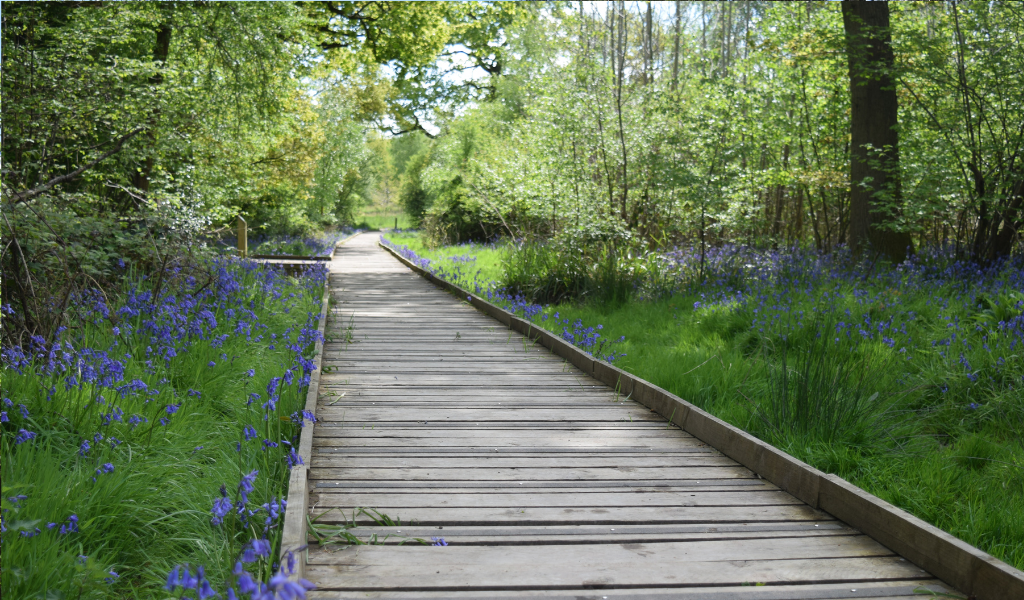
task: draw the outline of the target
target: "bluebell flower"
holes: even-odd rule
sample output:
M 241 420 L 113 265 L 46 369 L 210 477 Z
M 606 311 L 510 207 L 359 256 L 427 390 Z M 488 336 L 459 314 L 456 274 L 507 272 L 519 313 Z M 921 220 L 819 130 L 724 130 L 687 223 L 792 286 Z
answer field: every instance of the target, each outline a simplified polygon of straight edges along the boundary
M 19 445 L 30 440 L 35 438 L 37 434 L 34 432 L 28 431 L 24 429 L 19 429 L 19 431 L 15 438 L 15 444 Z
M 246 425 L 243 430 L 243 434 L 245 441 L 248 441 L 257 437 L 258 437 L 258 433 L 252 426 Z
M 447 546 L 448 544 L 444 539 L 443 537 L 432 537 L 431 539 L 433 542 L 432 546 Z
M 79 520 L 76 514 L 72 514 L 68 519 L 66 524 L 60 526 L 59 533 L 62 535 L 64 535 L 75 532 L 79 532 L 78 521 Z
M 108 462 L 103 464 L 95 470 L 95 475 L 98 476 L 111 473 L 116 469 L 113 464 Z M 91 478 L 96 482 L 96 477 Z
M 184 568 L 184 572 L 180 580 L 180 584 L 182 588 L 186 590 L 191 589 L 196 589 L 199 582 L 198 578 L 193 576 L 187 564 Z
M 244 506 L 248 501 L 248 495 L 252 492 L 254 488 L 253 484 L 258 474 L 258 470 L 254 470 L 241 478 L 238 488 L 241 502 Z
M 255 539 L 251 541 L 250 546 L 256 556 L 263 557 L 269 557 L 272 549 L 269 540 L 263 539 Z

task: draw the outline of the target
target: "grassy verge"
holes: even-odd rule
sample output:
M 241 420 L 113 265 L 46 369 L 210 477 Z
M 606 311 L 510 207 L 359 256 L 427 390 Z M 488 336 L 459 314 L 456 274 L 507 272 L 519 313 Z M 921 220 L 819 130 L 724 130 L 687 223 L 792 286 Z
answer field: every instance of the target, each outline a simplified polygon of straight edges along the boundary
M 940 253 L 922 253 L 916 262 L 894 270 L 859 264 L 841 255 L 822 257 L 807 252 L 761 253 L 727 248 L 698 261 L 697 253 L 682 251 L 666 254 L 655 290 L 639 280 L 632 300 L 611 302 L 565 302 L 522 313 L 563 337 L 567 323 L 601 323 L 604 339 L 619 339 L 615 364 L 768 441 L 820 469 L 838 475 L 1019 568 L 1024 568 L 1024 268 L 1018 260 L 984 272 Z M 508 253 L 481 247 L 476 263 L 498 263 L 485 271 L 493 290 L 501 287 L 502 261 L 515 258 Z M 430 249 L 408 238 L 396 240 L 444 267 L 445 256 L 467 252 L 458 248 Z M 457 270 L 438 268 L 436 273 L 456 280 Z
M 402 230 L 411 228 L 414 224 L 412 218 L 403 212 L 365 212 L 356 219 L 357 223 L 356 227 L 362 229 L 375 230 L 392 229 L 396 228 L 396 222 L 398 229 Z
M 165 598 L 169 573 L 177 574 L 176 597 L 187 587 L 198 597 L 251 587 L 253 580 L 268 582 L 274 571 L 289 470 L 300 459 L 292 449 L 307 416 L 301 413 L 312 365 L 309 355 L 315 340 L 326 272 L 322 266 L 312 266 L 302 277 L 286 277 L 281 271 L 246 261 L 219 259 L 190 273 L 176 269 L 158 281 L 126 275 L 122 300 L 110 303 L 100 294 L 80 299 L 73 324 L 52 342 L 37 338 L 3 350 L 3 418 L 0 450 L 3 487 L 2 590 L 4 598 L 107 597 Z M 241 559 L 245 574 L 231 573 Z

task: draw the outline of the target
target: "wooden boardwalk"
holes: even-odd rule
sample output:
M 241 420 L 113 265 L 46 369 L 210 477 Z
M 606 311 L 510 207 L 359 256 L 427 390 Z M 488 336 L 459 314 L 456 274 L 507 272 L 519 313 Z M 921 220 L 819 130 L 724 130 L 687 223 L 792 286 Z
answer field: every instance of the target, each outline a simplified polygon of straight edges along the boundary
M 350 533 L 365 541 L 376 535 L 379 545 L 350 545 L 338 540 L 320 545 L 311 535 L 305 576 L 319 586 L 313 598 L 707 598 L 716 600 L 922 597 L 915 590 L 951 591 L 931 576 L 870 538 L 794 498 L 642 406 L 627 399 L 447 293 L 442 292 L 378 248 L 375 234 L 362 234 L 340 247 L 331 266 L 331 303 L 309 473 L 309 512 L 324 533 L 334 526 L 357 523 Z M 409 540 L 444 537 L 448 547 L 423 545 Z M 371 509 L 402 524 L 383 526 L 375 513 Z

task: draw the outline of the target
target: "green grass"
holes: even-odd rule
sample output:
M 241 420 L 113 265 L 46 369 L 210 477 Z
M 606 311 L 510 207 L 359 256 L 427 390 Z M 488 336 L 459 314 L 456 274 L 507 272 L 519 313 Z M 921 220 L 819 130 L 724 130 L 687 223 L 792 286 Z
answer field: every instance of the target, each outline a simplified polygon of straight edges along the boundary
M 1008 343 L 1009 334 L 1000 334 L 996 322 L 1014 318 L 1015 291 L 996 303 L 986 299 L 994 294 L 969 289 L 955 278 L 923 289 L 879 277 L 836 281 L 807 290 L 798 285 L 763 289 L 767 303 L 707 302 L 707 287 L 681 284 L 672 295 L 622 302 L 569 302 L 545 307 L 535 322 L 561 334 L 552 317 L 603 325 L 602 334 L 609 339 L 626 338 L 615 350 L 626 354 L 614 363 L 823 470 L 835 474 L 1021 569 L 1024 564 L 1024 346 Z M 893 347 L 874 339 L 858 342 L 857 336 L 832 346 L 816 342 L 815 332 L 833 330 L 838 321 L 861 323 L 866 315 L 876 324 L 891 318 L 907 331 L 896 336 Z M 503 252 L 484 247 L 427 248 L 413 236 L 390 238 L 433 260 L 477 251 L 484 276 L 501 281 Z M 834 294 L 834 309 L 821 300 L 823 293 Z M 960 339 L 945 346 L 954 330 Z
M 762 423 L 748 399 L 761 403 L 768 392 L 765 357 L 750 351 L 749 315 L 727 310 L 693 309 L 698 293 L 653 302 L 630 302 L 616 307 L 565 305 L 547 308 L 547 312 L 560 311 L 562 317 L 602 323 L 607 336 L 627 338 L 617 350 L 627 354 L 615 364 L 776 445 L 818 469 L 835 474 L 1019 568 L 1024 566 L 1024 405 L 1019 389 L 983 392 L 952 375 L 949 363 L 937 356 L 922 353 L 917 364 L 906 370 L 869 368 L 866 374 L 871 391 L 885 395 L 889 418 L 869 440 L 841 439 L 831 443 L 792 435 L 779 436 Z M 944 338 L 944 322 L 937 321 L 922 297 L 907 307 L 924 316 L 922 328 L 933 331 L 913 331 L 912 337 Z M 986 395 L 982 409 L 964 409 L 969 399 L 981 400 Z M 944 381 L 952 385 L 944 395 L 941 390 Z M 899 377 L 908 371 L 912 377 L 901 382 Z M 900 426 L 895 430 L 885 430 L 885 425 Z M 810 311 L 810 304 L 798 308 Z
M 414 225 L 413 219 L 403 212 L 385 212 L 367 211 L 358 216 L 354 227 L 358 229 L 378 230 L 391 229 L 395 228 L 397 222 L 398 229 L 411 229 Z
M 122 393 L 96 384 L 72 385 L 65 373 L 47 374 L 38 360 L 18 373 L 10 367 L 3 370 L 3 396 L 9 399 L 0 447 L 4 503 L 3 523 L 2 588 L 3 598 L 167 598 L 162 586 L 171 568 L 177 564 L 204 565 L 207 576 L 222 598 L 243 545 L 255 537 L 268 536 L 277 549 L 282 516 L 275 517 L 268 532 L 263 530 L 267 512 L 258 508 L 287 493 L 286 440 L 294 441 L 299 429 L 289 417 L 304 404 L 305 389 L 299 387 L 300 369 L 291 384 L 282 383 L 277 411 L 262 410 L 269 382 L 294 364 L 295 352 L 288 347 L 320 307 L 323 285 L 287 277 L 256 277 L 264 268 L 246 272 L 229 267 L 240 287 L 217 295 L 210 308 L 217 323 L 200 338 L 193 335 L 168 363 L 158 356 L 167 343 L 154 334 L 144 333 L 146 315 L 121 315 L 112 304 L 109 319 L 95 312 L 76 320 L 62 339 L 77 349 L 102 349 L 125 366 L 121 384 L 138 378 L 158 393 Z M 211 508 L 222 484 L 234 500 L 242 474 L 259 471 L 248 507 L 258 511 L 246 525 L 230 515 L 221 526 L 211 524 Z M 201 281 L 165 287 L 165 301 L 184 305 L 187 291 L 203 285 Z M 47 523 L 65 524 L 70 515 L 77 515 L 80 532 L 63 535 Z M 266 581 L 272 566 L 269 558 L 246 567 Z M 15 438 L 20 428 L 37 433 L 37 438 L 18 444 Z M 252 324 L 251 336 L 237 332 L 239 322 Z M 252 426 L 258 437 L 245 440 L 244 426 Z M 140 415 L 148 421 L 130 426 L 130 415 Z M 105 462 L 114 466 L 112 473 L 96 473 Z M 114 410 L 124 411 L 120 418 L 103 419 Z M 263 397 L 247 405 L 250 393 L 260 393 Z M 267 449 L 261 441 L 270 440 L 279 446 Z M 16 502 L 7 500 L 17 494 L 28 496 Z M 172 415 L 166 408 L 170 405 L 181 405 Z M 83 440 L 89 440 L 91 449 L 82 451 Z M 27 418 L 17 405 L 24 404 Z
M 504 258 L 509 250 L 503 245 L 467 243 L 459 245 L 428 248 L 424 239 L 418 232 L 403 232 L 401 233 L 387 233 L 386 238 L 399 246 L 407 246 L 420 256 L 431 259 L 433 267 L 441 269 L 450 277 L 468 289 L 473 290 L 476 283 L 483 285 L 489 282 L 501 280 L 504 273 Z

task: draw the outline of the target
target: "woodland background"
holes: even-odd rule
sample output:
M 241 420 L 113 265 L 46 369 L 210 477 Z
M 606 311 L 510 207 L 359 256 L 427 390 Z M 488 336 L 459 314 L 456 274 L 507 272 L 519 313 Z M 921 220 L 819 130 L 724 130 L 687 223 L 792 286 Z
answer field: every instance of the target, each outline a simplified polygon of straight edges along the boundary
M 364 207 L 386 212 L 400 207 L 440 242 L 505 236 L 664 248 L 699 240 L 701 244 L 808 245 L 822 251 L 867 239 L 863 203 L 871 201 L 875 250 L 896 261 L 920 244 L 952 244 L 956 252 L 983 264 L 1018 249 L 1022 217 L 1024 120 L 1024 7 L 1014 2 L 734 2 L 555 3 L 246 2 L 3 3 L 3 301 L 20 308 L 25 331 L 53 330 L 47 300 L 104 280 L 118 256 L 158 264 L 241 215 L 267 233 L 304 233 L 355 221 Z M 858 6 L 884 12 L 889 28 L 866 23 L 859 35 L 842 13 Z M 892 144 L 851 145 L 851 127 L 883 129 Z M 851 91 L 875 84 L 858 124 L 851 124 Z M 851 158 L 858 152 L 874 174 L 851 183 Z

